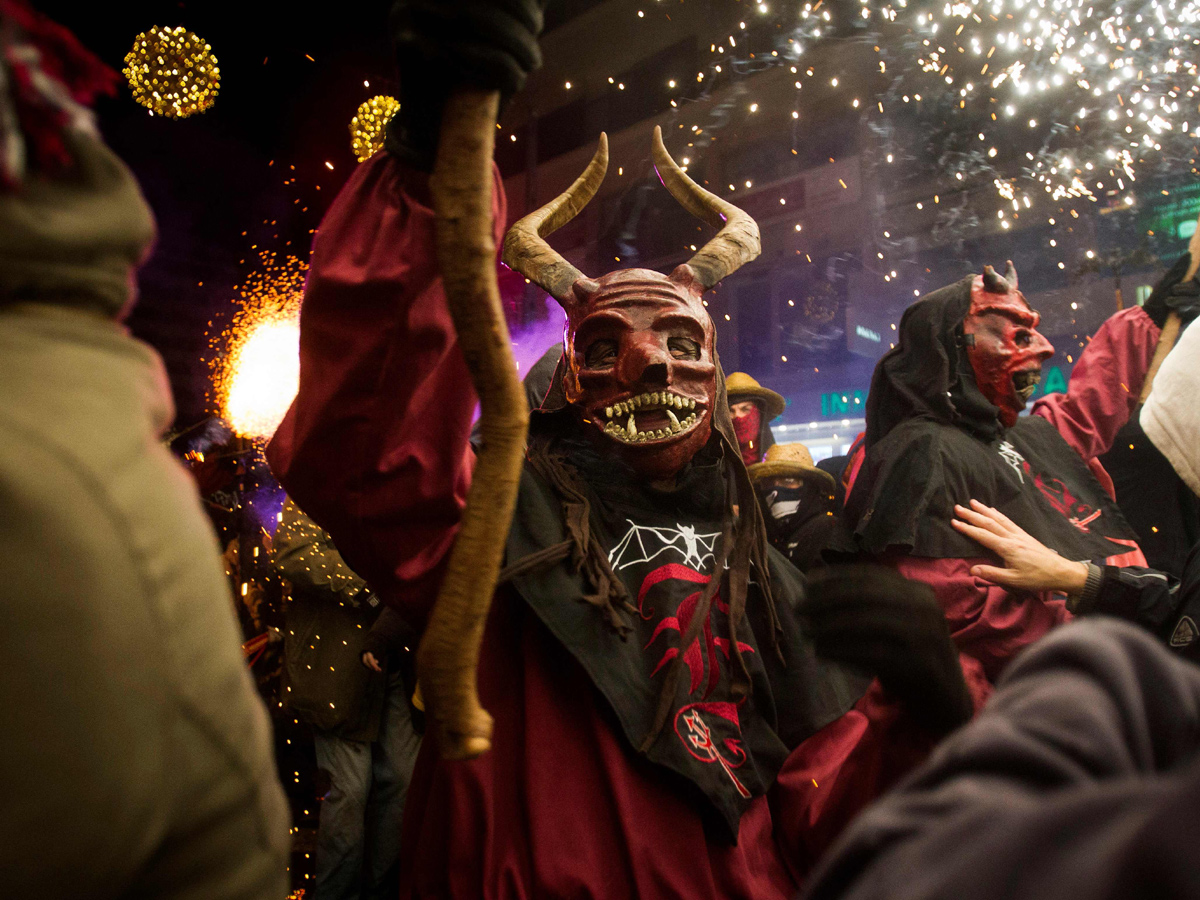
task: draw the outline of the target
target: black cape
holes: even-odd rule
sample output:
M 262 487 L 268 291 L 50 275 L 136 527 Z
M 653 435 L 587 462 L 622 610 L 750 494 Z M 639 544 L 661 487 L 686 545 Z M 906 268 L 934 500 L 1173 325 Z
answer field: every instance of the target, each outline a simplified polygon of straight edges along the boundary
M 1035 416 L 1022 417 L 1010 430 L 1003 427 L 996 408 L 980 393 L 964 348 L 962 322 L 970 306 L 971 277 L 930 294 L 910 306 L 901 319 L 898 345 L 883 357 L 875 369 L 867 405 L 866 457 L 846 506 L 846 526 L 838 549 L 877 554 L 892 550 L 927 558 L 970 558 L 990 555 L 980 546 L 951 527 L 954 506 L 975 499 L 998 509 L 1031 535 L 1070 559 L 1112 559 L 1136 548 L 1136 535 L 1086 464 L 1047 421 Z
M 735 842 L 741 813 L 771 786 L 791 749 L 852 707 L 870 680 L 815 658 L 792 611 L 803 590 L 803 577 L 773 549 L 768 551 L 769 573 L 752 572 L 746 615 L 738 634 L 751 675 L 752 693 L 739 703 L 730 696 L 728 606 L 715 597 L 708 624 L 691 648 L 678 647 L 696 597 L 712 573 L 714 549 L 720 541 L 722 505 L 729 503 L 718 460 L 709 448 L 683 473 L 681 489 L 668 493 L 655 491 L 618 461 L 600 457 L 581 441 L 572 454 L 592 494 L 592 523 L 609 553 L 610 565 L 625 584 L 638 612 L 628 615 L 634 631 L 623 639 L 584 598 L 584 580 L 568 561 L 513 579 L 513 586 L 550 631 L 582 666 L 613 712 L 633 753 L 652 730 L 660 690 L 671 660 L 682 651 L 691 678 L 681 678 L 671 717 L 645 756 L 693 784 L 728 839 Z M 508 564 L 567 539 L 559 497 L 529 466 L 525 467 L 507 549 Z M 756 583 L 762 576 L 770 579 L 782 628 L 779 656 L 768 643 L 769 625 Z

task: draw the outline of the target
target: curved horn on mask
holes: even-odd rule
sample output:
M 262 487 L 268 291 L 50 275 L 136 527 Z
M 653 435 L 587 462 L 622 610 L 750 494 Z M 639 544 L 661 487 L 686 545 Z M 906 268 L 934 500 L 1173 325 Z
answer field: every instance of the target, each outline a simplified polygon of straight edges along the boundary
M 1005 280 L 1013 291 L 1018 290 L 1018 274 L 1012 261 L 1008 260 L 1006 265 Z
M 717 235 L 695 254 L 688 264 L 705 290 L 710 289 L 725 277 L 759 255 L 761 248 L 758 225 L 748 214 L 701 187 L 686 175 L 668 154 L 662 139 L 661 128 L 656 125 L 653 140 L 653 159 L 661 181 L 674 198 L 691 214 L 720 229 Z
M 984 289 L 989 292 L 994 293 L 1009 293 L 1009 283 L 1002 277 L 989 265 L 985 265 L 982 276 Z
M 572 220 L 596 194 L 605 176 L 608 163 L 608 143 L 606 133 L 601 133 L 597 149 L 591 161 L 581 176 L 565 191 L 549 203 L 514 223 L 505 235 L 502 257 L 504 263 L 540 286 L 561 303 L 573 302 L 572 286 L 584 275 L 548 245 L 544 238 Z

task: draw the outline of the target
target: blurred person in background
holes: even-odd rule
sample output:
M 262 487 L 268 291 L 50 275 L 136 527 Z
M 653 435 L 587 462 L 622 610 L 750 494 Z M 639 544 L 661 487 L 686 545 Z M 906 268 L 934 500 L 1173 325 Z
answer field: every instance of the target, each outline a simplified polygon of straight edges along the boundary
M 207 898 L 211 900 L 281 900 L 287 895 L 288 811 L 276 772 L 269 719 L 243 662 L 238 630 L 214 535 L 191 479 L 160 440 L 175 415 L 162 361 L 151 348 L 130 336 L 122 323 L 135 298 L 135 272 L 155 238 L 155 222 L 131 173 L 101 140 L 88 103 L 118 78 L 65 30 L 18 0 L 0 0 L 0 433 L 0 568 L 6 574 L 0 605 L 0 769 L 7 777 L 0 813 L 0 893 L 13 898 Z
M 816 467 L 807 447 L 800 442 L 769 446 L 763 462 L 749 466 L 748 470 L 763 512 L 769 541 L 803 573 L 820 562 L 821 554 L 830 539 L 836 523 L 835 510 L 835 480 L 831 474 Z
M 408 686 L 397 662 L 377 643 L 368 651 L 368 637 L 383 608 L 363 580 L 347 566 L 329 536 L 288 498 L 272 544 L 272 561 L 293 590 L 285 608 L 283 700 L 287 710 L 313 727 L 318 768 L 329 775 L 330 787 L 321 805 L 317 838 L 314 897 L 318 900 L 363 900 L 396 896 L 401 823 L 408 786 L 419 746 L 408 704 Z M 398 645 L 396 658 L 408 648 Z
M 754 378 L 744 372 L 732 372 L 726 380 L 730 410 L 743 461 L 748 466 L 760 462 L 769 448 L 775 443 L 769 423 L 780 416 L 787 403 L 781 395 L 760 385 Z

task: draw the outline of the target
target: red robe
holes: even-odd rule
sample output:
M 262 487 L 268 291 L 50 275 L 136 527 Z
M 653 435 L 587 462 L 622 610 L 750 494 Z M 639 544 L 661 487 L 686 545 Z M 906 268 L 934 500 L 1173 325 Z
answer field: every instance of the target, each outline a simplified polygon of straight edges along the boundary
M 852 814 L 924 756 L 933 741 L 884 700 L 876 682 L 855 707 L 795 749 L 768 795 L 757 798 L 742 816 L 736 846 L 711 836 L 672 780 L 632 751 L 584 671 L 511 590 L 500 590 L 487 623 L 479 669 L 480 699 L 496 720 L 492 750 L 472 762 L 442 762 L 429 740 L 421 750 L 406 810 L 401 860 L 404 897 L 589 897 L 782 898 L 794 895 L 799 880 Z M 272 467 L 296 503 L 331 533 L 344 557 L 384 600 L 418 625 L 427 617 L 461 513 L 472 466 L 467 437 L 475 401 L 450 321 L 432 247 L 433 218 L 424 179 L 380 153 L 360 166 L 336 199 L 317 233 L 301 319 L 300 393 L 267 451 Z M 497 239 L 506 216 L 499 177 L 494 190 Z

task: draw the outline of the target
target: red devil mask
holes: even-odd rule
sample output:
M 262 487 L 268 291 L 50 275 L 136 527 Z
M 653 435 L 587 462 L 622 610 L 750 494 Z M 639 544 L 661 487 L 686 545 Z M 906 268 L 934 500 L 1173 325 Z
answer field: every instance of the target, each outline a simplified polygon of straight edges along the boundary
M 1031 309 L 1018 287 L 1017 272 L 1009 260 L 1005 276 L 1001 277 L 989 265 L 972 283 L 970 308 L 963 324 L 968 357 L 980 392 L 999 410 L 999 417 L 1004 427 L 1012 427 L 1040 381 L 1042 363 L 1054 353 L 1054 348 L 1036 329 L 1040 321 L 1040 315 Z
M 759 229 L 748 215 L 693 183 L 670 158 L 656 127 L 653 146 L 656 168 L 666 188 L 689 210 L 722 230 L 686 264 L 678 266 L 668 277 L 646 269 L 620 269 L 593 281 L 552 250 L 543 238 L 575 216 L 600 188 L 608 162 L 607 139 L 602 133 L 598 150 L 582 176 L 560 197 L 514 224 L 505 238 L 504 262 L 545 289 L 561 303 L 567 313 L 564 392 L 598 440 L 640 473 L 655 480 L 673 476 L 709 441 L 717 384 L 714 326 L 700 298 L 703 292 L 759 253 Z

